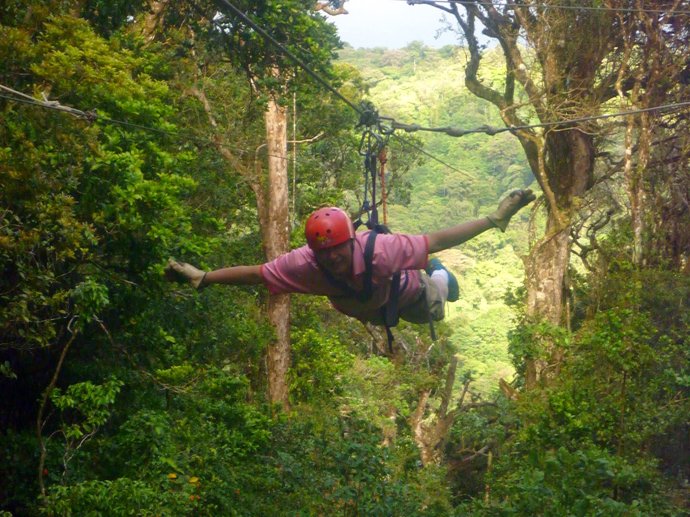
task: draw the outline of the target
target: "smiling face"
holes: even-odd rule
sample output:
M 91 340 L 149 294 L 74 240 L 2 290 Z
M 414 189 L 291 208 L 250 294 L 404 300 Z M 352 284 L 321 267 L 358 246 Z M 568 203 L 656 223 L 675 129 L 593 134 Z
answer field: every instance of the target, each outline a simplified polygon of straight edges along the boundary
M 353 240 L 350 239 L 338 245 L 314 251 L 317 262 L 320 266 L 336 278 L 344 280 L 351 277 L 353 258 Z

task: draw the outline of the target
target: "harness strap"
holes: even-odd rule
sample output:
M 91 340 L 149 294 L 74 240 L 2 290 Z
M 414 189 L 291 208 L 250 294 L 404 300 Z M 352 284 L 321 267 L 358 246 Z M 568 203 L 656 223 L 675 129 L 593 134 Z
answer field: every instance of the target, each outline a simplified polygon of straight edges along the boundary
M 422 287 L 423 287 L 422 291 L 421 296 L 423 296 L 424 304 L 428 320 L 430 336 L 432 341 L 437 341 L 437 336 L 435 330 L 433 316 L 431 312 L 431 308 L 429 304 L 429 295 L 428 291 L 430 282 L 434 281 L 428 276 L 423 272 L 420 272 L 420 276 Z
M 401 272 L 399 271 L 392 276 L 391 285 L 388 301 L 382 308 L 382 315 L 384 323 L 387 327 L 393 327 L 397 325 L 399 321 L 398 301 L 400 293 L 407 287 L 408 276 L 405 274 L 405 285 L 401 288 Z M 373 292 L 373 257 L 376 238 L 379 233 L 390 233 L 389 229 L 383 225 L 376 225 L 372 230 L 367 240 L 364 253 L 365 266 L 364 289 L 370 299 Z
M 394 338 L 391 328 L 397 326 L 399 319 L 398 301 L 401 290 L 400 288 L 401 272 L 399 271 L 392 276 L 390 290 L 388 299 L 386 303 L 381 309 L 381 315 L 387 332 L 388 352 L 393 353 L 392 345 Z M 364 256 L 366 268 L 365 273 L 365 290 L 371 294 L 373 290 L 372 280 L 373 264 L 373 256 L 376 237 L 380 233 L 390 233 L 390 230 L 384 225 L 375 224 L 367 240 Z
M 370 300 L 373 294 L 373 259 L 376 239 L 379 233 L 390 233 L 389 229 L 383 225 L 375 224 L 372 228 L 365 245 L 364 254 L 365 270 L 364 275 L 363 290 L 359 291 L 355 290 L 346 283 L 333 277 L 328 271 L 323 270 L 324 275 L 331 284 L 337 287 L 348 295 L 363 303 Z M 399 323 L 399 315 L 398 304 L 400 292 L 407 287 L 408 277 L 407 272 L 405 276 L 405 284 L 402 289 L 400 284 L 401 278 L 401 272 L 399 271 L 392 276 L 391 285 L 388 301 L 381 309 L 381 314 L 387 333 L 389 353 L 392 353 L 392 344 L 395 339 L 390 329 Z
M 387 340 L 388 346 L 388 351 L 391 355 L 393 352 L 392 344 L 394 341 L 394 336 L 391 330 L 391 326 L 386 325 Z
M 365 271 L 364 276 L 364 292 L 369 294 L 367 299 L 371 298 L 373 291 L 373 258 L 376 238 L 379 233 L 375 227 L 371 231 L 367 239 L 364 252 Z
M 394 337 L 390 329 L 398 324 L 399 320 L 399 315 L 398 304 L 400 289 L 400 280 L 401 274 L 398 270 L 393 276 L 389 297 L 387 303 L 382 308 L 382 313 L 383 319 L 386 329 L 388 341 L 388 349 L 389 353 L 393 353 L 392 345 Z
M 323 274 L 330 283 L 342 291 L 347 295 L 356 299 L 361 302 L 366 302 L 370 300 L 373 294 L 373 257 L 376 238 L 379 233 L 385 233 L 386 228 L 378 224 L 370 233 L 365 244 L 364 254 L 365 270 L 364 274 L 363 289 L 359 291 L 353 288 L 345 282 L 336 278 L 326 270 L 322 269 Z
M 423 295 L 425 298 L 426 311 L 428 316 L 430 335 L 432 341 L 436 341 L 437 337 L 435 331 L 434 322 L 429 305 L 426 290 L 426 286 Z

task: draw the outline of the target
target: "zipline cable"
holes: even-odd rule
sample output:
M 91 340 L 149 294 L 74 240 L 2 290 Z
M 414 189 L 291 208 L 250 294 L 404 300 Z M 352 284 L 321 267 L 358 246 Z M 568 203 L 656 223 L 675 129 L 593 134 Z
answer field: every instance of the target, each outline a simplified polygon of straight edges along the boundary
M 22 93 L 0 85 L 0 89 L 11 92 L 18 96 L 9 96 L 0 94 L 0 98 L 33 106 L 65 113 L 92 122 L 98 121 L 113 125 L 127 126 L 177 138 L 182 138 L 206 145 L 218 146 L 218 143 L 209 139 L 205 139 L 159 129 L 151 127 L 99 116 L 95 111 L 86 112 L 75 108 L 63 105 L 56 101 L 41 101 Z M 392 135 L 397 139 L 440 163 L 445 166 L 457 172 L 471 177 L 469 174 L 456 168 L 432 155 L 412 142 L 397 135 Z M 241 154 L 249 154 L 248 150 L 222 144 L 227 147 Z M 275 157 L 282 158 L 282 156 L 276 156 Z
M 255 22 L 246 14 L 227 0 L 216 0 L 216 3 L 220 3 L 229 9 L 268 41 L 278 48 L 282 52 L 298 64 L 310 76 L 345 103 L 357 113 L 362 116 L 361 109 L 344 96 L 334 87 L 315 72 L 301 59 L 274 38 L 265 30 Z
M 513 126 L 498 128 L 485 126 L 469 130 L 463 130 L 451 127 L 433 128 L 424 127 L 416 124 L 408 124 L 400 123 L 389 117 L 380 117 L 391 122 L 393 129 L 401 129 L 408 132 L 424 131 L 431 132 L 442 132 L 452 136 L 463 136 L 467 134 L 482 133 L 493 135 L 504 132 L 512 132 L 520 130 L 573 124 L 587 121 L 635 114 L 645 112 L 670 109 L 687 106 L 690 102 L 682 102 L 637 110 L 566 120 L 519 126 Z M 216 0 L 232 11 L 262 36 L 306 71 L 311 77 L 341 100 L 362 117 L 363 111 L 315 72 L 301 59 L 274 38 L 247 15 L 227 0 Z M 2 87 L 22 97 L 12 97 L 0 95 L 1 98 L 63 112 L 91 121 L 98 120 L 106 123 L 120 125 L 150 131 L 169 136 L 180 137 L 180 134 L 124 121 L 98 116 L 95 111 L 86 112 L 62 105 L 58 102 L 52 101 L 41 102 L 25 94 Z M 395 134 L 394 137 L 441 164 L 465 176 L 472 177 L 471 175 L 454 167 L 433 155 L 419 146 Z M 463 0 L 445 0 L 449 3 L 459 3 L 476 5 L 481 2 L 471 2 Z M 219 145 L 211 140 L 188 137 L 193 140 L 206 144 Z M 427 4 L 431 2 L 420 0 L 406 0 L 410 4 Z M 249 151 L 236 149 L 243 153 Z
M 418 125 L 400 123 L 389 117 L 380 117 L 391 122 L 393 129 L 399 129 L 409 132 L 423 131 L 432 132 L 440 132 L 457 137 L 475 133 L 484 133 L 492 136 L 499 133 L 544 127 L 563 126 L 594 120 L 623 116 L 627 116 L 639 113 L 672 109 L 688 106 L 690 102 L 681 102 L 636 110 L 557 121 L 517 126 L 499 127 L 483 126 L 475 129 L 465 130 L 449 127 L 431 128 Z M 227 0 L 216 0 L 232 11 L 249 25 L 307 72 L 311 77 L 340 99 L 361 117 L 364 113 L 362 109 L 356 105 L 315 72 L 302 60 L 274 38 L 247 15 Z M 69 113 L 87 119 L 95 117 L 95 112 L 84 112 L 53 103 L 42 103 L 33 99 L 33 104 Z M 400 140 L 441 164 L 462 174 L 469 174 L 456 168 L 434 156 L 420 147 L 394 134 Z M 112 119 L 102 118 L 104 122 L 123 125 L 157 132 L 161 134 L 174 135 L 166 131 Z M 465 3 L 475 5 L 482 2 L 472 2 L 464 0 L 445 0 L 451 3 Z M 424 4 L 433 0 L 406 0 L 411 4 L 417 3 Z M 19 102 L 30 102 L 15 98 Z
M 404 124 L 387 117 L 380 118 L 390 121 L 392 129 L 399 129 L 410 133 L 419 131 L 443 133 L 455 137 L 459 137 L 471 134 L 483 133 L 491 136 L 505 132 L 513 133 L 520 130 L 564 126 L 604 119 L 622 117 L 648 112 L 673 110 L 690 106 L 690 101 L 681 102 L 607 114 L 596 115 L 567 120 L 562 120 L 533 124 L 502 127 L 482 126 L 472 129 L 466 130 L 450 127 L 426 127 L 415 124 Z M 20 93 L 15 92 L 27 98 L 13 97 L 0 94 L 0 98 L 66 113 L 91 121 L 97 120 L 107 123 L 131 127 L 154 132 L 176 138 L 184 137 L 197 142 L 217 146 L 217 142 L 206 139 L 188 136 L 142 125 L 99 116 L 95 111 L 87 112 L 63 105 L 53 101 L 42 102 Z M 394 133 L 393 137 L 441 164 L 455 171 L 473 179 L 472 175 L 453 166 L 438 158 L 414 143 Z M 248 153 L 249 151 L 238 148 L 232 148 L 241 153 Z
M 341 100 L 352 109 L 361 117 L 364 115 L 364 111 L 343 95 L 329 83 L 310 68 L 307 64 L 274 38 L 264 29 L 255 22 L 246 14 L 227 0 L 215 0 L 226 6 L 272 44 L 279 50 L 292 59 L 314 79 Z M 467 173 L 456 168 L 429 153 L 413 143 L 401 137 L 394 135 L 397 139 L 402 141 L 439 163 L 457 172 L 467 175 Z
M 459 173 L 467 177 L 472 179 L 476 179 L 475 176 L 465 171 L 459 169 L 438 158 L 431 154 L 422 147 L 421 147 L 399 135 L 393 133 L 393 138 L 395 138 L 402 143 L 408 145 L 419 152 L 454 171 Z
M 451 127 L 427 127 L 415 124 L 406 124 L 398 122 L 388 116 L 380 119 L 389 121 L 393 129 L 399 129 L 410 133 L 419 131 L 443 133 L 455 137 L 461 137 L 469 134 L 484 133 L 492 136 L 504 132 L 513 132 L 521 130 L 572 125 L 590 121 L 629 116 L 642 113 L 658 111 L 668 111 L 686 107 L 690 107 L 690 100 L 682 102 L 660 105 L 632 110 L 568 119 L 524 125 L 502 127 L 482 126 L 467 130 Z M 87 112 L 63 105 L 56 101 L 40 101 L 19 92 L 14 92 L 26 98 L 8 96 L 0 94 L 0 98 L 67 113 L 91 121 L 97 120 L 102 122 L 136 128 L 170 136 L 187 138 L 208 144 L 217 145 L 212 140 L 188 137 L 179 133 L 175 133 L 147 126 L 100 116 L 94 111 Z M 407 144 L 439 162 L 463 174 L 467 173 L 454 168 L 450 165 L 435 157 L 410 141 L 402 140 Z M 0 89 L 10 90 L 9 89 L 0 85 Z M 401 139 L 398 135 L 392 134 L 395 138 Z M 237 148 L 241 152 L 248 152 L 248 151 Z
M 93 122 L 97 121 L 113 125 L 118 125 L 145 130 L 151 132 L 155 132 L 164 135 L 176 137 L 180 137 L 184 135 L 152 127 L 101 116 L 95 111 L 84 111 L 68 106 L 63 105 L 57 101 L 40 101 L 30 97 L 20 92 L 16 92 L 0 85 L 0 89 L 9 90 L 23 97 L 14 97 L 0 94 L 0 98 L 56 111 L 63 112 L 88 121 Z M 210 141 L 189 137 L 190 139 L 211 143 Z
M 0 99 L 3 99 L 68 114 L 92 122 L 101 122 L 106 124 L 122 126 L 134 128 L 156 133 L 178 139 L 183 139 L 205 145 L 216 147 L 220 145 L 241 154 L 250 154 L 251 151 L 237 147 L 219 143 L 210 139 L 197 137 L 177 132 L 166 131 L 161 129 L 105 117 L 98 115 L 96 111 L 84 111 L 71 107 L 63 105 L 56 101 L 42 101 L 33 98 L 0 85 L 0 89 L 7 90 L 22 96 L 23 97 L 16 97 L 0 94 Z M 282 158 L 282 156 L 267 154 L 267 156 Z
M 582 117 L 573 119 L 522 125 L 502 127 L 482 126 L 474 129 L 466 130 L 450 127 L 441 127 L 435 128 L 404 124 L 392 120 L 391 124 L 394 129 L 400 129 L 409 132 L 423 131 L 432 132 L 441 132 L 451 136 L 458 137 L 476 133 L 484 133 L 492 136 L 498 133 L 540 128 L 546 128 L 560 126 L 569 126 L 585 122 L 611 118 L 623 117 L 648 112 L 673 110 L 686 107 L 690 107 L 690 101 L 661 105 L 620 112 Z
M 379 117 L 391 121 L 393 129 L 402 129 L 409 132 L 420 131 L 443 132 L 452 136 L 462 136 L 473 133 L 483 133 L 491 135 L 509 131 L 513 132 L 518 130 L 565 125 L 606 118 L 630 115 L 650 111 L 671 109 L 675 107 L 682 107 L 690 103 L 677 103 L 638 110 L 580 118 L 571 120 L 549 122 L 537 124 L 496 128 L 486 126 L 470 130 L 463 130 L 452 128 L 427 128 L 414 124 L 404 124 L 387 117 Z M 311 76 L 354 110 L 362 117 L 364 112 L 321 77 L 307 65 L 256 23 L 245 13 L 236 7 L 228 0 L 216 0 L 226 6 L 285 54 L 292 59 Z M 436 161 L 458 172 L 467 175 L 467 173 L 463 172 L 439 159 L 414 144 L 406 142 L 410 145 Z M 482 3 L 465 0 L 445 0 L 451 3 L 463 3 L 475 5 Z M 429 3 L 434 0 L 407 0 L 408 4 L 421 3 Z
M 656 9 L 645 8 L 607 7 L 555 4 L 532 4 L 520 3 L 479 1 L 465 0 L 394 0 L 400 2 L 404 1 L 409 5 L 458 4 L 468 6 L 493 7 L 494 8 L 502 7 L 513 10 L 519 8 L 540 9 L 594 11 L 601 11 L 632 13 L 669 14 L 683 14 L 690 15 L 690 10 Z
M 469 130 L 463 130 L 451 127 L 435 128 L 424 127 L 416 124 L 406 124 L 400 123 L 391 118 L 385 118 L 391 122 L 392 129 L 401 129 L 408 132 L 424 131 L 433 132 L 442 132 L 452 136 L 462 136 L 474 133 L 482 133 L 493 135 L 504 132 L 512 132 L 543 127 L 564 126 L 589 121 L 622 116 L 627 116 L 639 113 L 672 109 L 688 106 L 690 102 L 677 103 L 617 113 L 585 117 L 575 119 L 500 128 L 485 126 Z M 310 76 L 347 105 L 362 117 L 364 112 L 329 83 L 315 72 L 301 59 L 274 38 L 246 14 L 227 0 L 215 0 L 229 9 L 279 50 L 295 62 Z M 0 98 L 26 103 L 71 114 L 90 121 L 99 120 L 106 123 L 131 127 L 177 137 L 181 135 L 160 129 L 98 116 L 95 111 L 87 112 L 64 106 L 58 102 L 52 101 L 41 102 L 26 95 L 9 90 L 26 98 L 12 97 L 0 95 Z M 397 135 L 393 134 L 397 139 L 452 170 L 471 178 L 471 175 L 441 160 L 422 148 L 407 140 Z M 482 5 L 482 2 L 475 2 L 463 0 L 447 0 L 443 3 L 453 3 L 473 5 Z M 407 0 L 408 4 L 434 4 L 433 0 Z M 219 143 L 192 137 L 193 140 L 202 141 L 206 144 L 218 145 Z M 485 3 L 486 6 L 496 6 L 500 4 Z M 519 5 L 504 4 L 508 7 L 515 7 Z
M 274 38 L 265 30 L 251 19 L 248 15 L 235 6 L 227 0 L 218 0 L 216 1 L 223 4 L 282 52 L 293 60 L 315 80 L 329 91 L 335 95 L 359 115 L 362 116 L 363 112 L 361 108 L 357 106 L 343 95 L 334 87 L 315 72 L 301 59 Z M 450 165 L 412 143 L 400 137 L 396 137 L 427 156 L 457 172 L 467 175 L 468 174 Z

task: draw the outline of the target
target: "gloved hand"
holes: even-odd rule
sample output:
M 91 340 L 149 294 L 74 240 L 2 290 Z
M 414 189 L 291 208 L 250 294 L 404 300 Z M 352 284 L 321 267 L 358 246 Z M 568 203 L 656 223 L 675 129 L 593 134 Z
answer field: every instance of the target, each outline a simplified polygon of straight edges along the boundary
M 174 261 L 171 257 L 165 270 L 165 276 L 167 280 L 183 283 L 188 283 L 198 290 L 199 290 L 205 287 L 204 282 L 206 272 L 195 267 L 187 263 Z
M 512 216 L 516 214 L 520 209 L 536 199 L 531 189 L 517 190 L 513 191 L 499 203 L 497 210 L 487 216 L 490 222 L 504 233 Z

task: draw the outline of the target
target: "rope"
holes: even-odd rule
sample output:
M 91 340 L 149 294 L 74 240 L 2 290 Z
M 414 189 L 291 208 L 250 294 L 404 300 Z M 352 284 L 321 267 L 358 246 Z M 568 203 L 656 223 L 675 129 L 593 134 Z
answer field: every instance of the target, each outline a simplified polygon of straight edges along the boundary
M 443 132 L 451 136 L 462 136 L 474 133 L 484 133 L 492 136 L 496 134 L 508 131 L 512 132 L 520 130 L 573 124 L 588 121 L 635 114 L 645 112 L 670 109 L 690 105 L 690 102 L 678 103 L 604 115 L 586 117 L 570 120 L 558 121 L 527 125 L 498 128 L 489 126 L 483 126 L 469 130 L 464 130 L 450 127 L 440 128 L 428 128 L 413 124 L 404 124 L 388 118 L 392 123 L 393 129 L 402 129 L 408 132 L 420 131 Z M 312 70 L 301 60 L 271 36 L 244 13 L 227 0 L 216 0 L 229 8 L 265 38 L 297 63 L 311 76 L 363 117 L 365 113 L 361 110 Z M 444 0 L 444 3 L 455 3 L 473 5 L 495 6 L 500 4 L 485 3 L 468 0 Z M 468 174 L 458 170 L 418 147 L 408 142 L 411 146 L 415 147 L 423 153 L 446 166 L 468 176 Z M 408 4 L 433 4 L 434 0 L 407 0 Z M 535 7 L 525 4 L 518 4 L 512 5 L 505 2 L 506 7 Z M 661 13 L 668 12 L 663 10 L 654 10 Z M 575 6 L 562 6 L 575 8 Z
M 319 83 L 363 118 L 365 112 L 344 96 L 336 89 L 312 70 L 304 61 L 300 59 L 274 38 L 244 13 L 227 0 L 216 0 L 226 6 L 253 28 L 261 35 L 294 61 Z M 430 158 L 454 171 L 471 178 L 470 174 L 460 170 L 435 156 L 413 143 L 397 135 L 393 135 L 400 141 L 425 155 Z
M 656 9 L 629 7 L 631 8 L 621 7 L 574 6 L 559 4 L 534 4 L 520 3 L 498 2 L 463 0 L 395 0 L 398 1 L 406 1 L 409 5 L 413 5 L 458 4 L 468 6 L 478 6 L 495 8 L 500 7 L 513 10 L 518 8 L 539 9 L 556 9 L 567 10 L 616 12 L 633 13 L 668 14 L 690 14 L 690 10 Z
M 118 125 L 135 128 L 170 136 L 181 137 L 181 134 L 167 131 L 156 128 L 99 116 L 96 110 L 86 112 L 72 107 L 63 105 L 57 101 L 40 101 L 34 98 L 0 85 L 0 89 L 12 92 L 17 95 L 22 95 L 19 98 L 0 94 L 0 98 L 8 100 L 66 113 L 93 123 L 97 121 L 114 125 Z M 205 143 L 213 143 L 209 140 L 203 140 L 184 136 L 193 140 L 199 140 Z
M 399 135 L 393 134 L 392 136 L 402 143 L 409 146 L 428 157 L 450 169 L 468 178 L 472 179 L 476 179 L 475 176 L 465 171 L 459 169 L 436 157 L 421 147 Z
M 379 173 L 378 164 L 379 156 L 384 152 L 390 136 L 394 133 L 392 129 L 382 125 L 380 117 L 371 102 L 363 102 L 358 126 L 364 126 L 359 146 L 359 154 L 364 157 L 365 182 L 362 208 L 360 213 L 367 213 L 368 219 L 366 226 L 370 229 L 374 229 L 379 223 L 376 196 L 376 184 Z M 369 180 L 371 178 L 371 205 L 368 200 Z M 356 228 L 362 223 L 361 216 L 355 224 Z M 386 218 L 384 208 L 384 219 Z
M 434 132 L 441 132 L 454 137 L 459 137 L 475 133 L 484 133 L 492 136 L 496 134 L 509 131 L 510 132 L 529 129 L 553 127 L 558 126 L 568 126 L 590 121 L 628 116 L 647 112 L 672 110 L 690 106 L 690 101 L 661 105 L 652 107 L 607 114 L 596 115 L 571 119 L 525 125 L 501 127 L 483 126 L 468 130 L 450 127 L 423 127 L 416 124 L 404 124 L 393 121 L 392 126 L 396 129 L 400 129 L 409 132 L 423 131 Z
M 385 148 L 382 148 L 378 154 L 378 158 L 380 165 L 380 171 L 381 193 L 382 200 L 383 218 L 383 224 L 387 226 L 387 195 L 385 179 L 385 166 L 387 162 L 387 153 Z
M 475 129 L 465 130 L 450 127 L 430 128 L 421 126 L 417 124 L 406 124 L 398 122 L 391 118 L 380 117 L 384 120 L 390 120 L 393 129 L 401 129 L 408 132 L 422 131 L 437 132 L 442 132 L 450 136 L 458 137 L 476 133 L 484 133 L 491 136 L 508 131 L 512 132 L 543 127 L 564 126 L 582 122 L 629 115 L 660 110 L 667 110 L 688 106 L 690 102 L 677 103 L 630 111 L 565 120 L 518 126 L 501 127 L 481 126 Z M 307 64 L 269 34 L 244 13 L 227 0 L 216 0 L 232 11 L 266 39 L 294 61 L 319 83 L 361 116 L 365 115 L 363 111 L 331 85 L 312 70 Z M 436 161 L 447 167 L 468 177 L 472 176 L 437 158 L 418 146 L 402 138 L 403 142 Z M 50 106 L 45 104 L 37 103 L 34 98 L 33 103 L 48 108 L 66 112 L 87 119 L 94 116 L 71 108 Z M 100 119 L 105 122 L 133 127 L 170 135 L 172 133 L 157 129 L 111 119 Z M 477 2 L 466 0 L 443 0 L 447 3 L 454 3 L 472 5 L 504 5 L 508 7 L 516 7 L 510 4 L 494 4 Z M 407 0 L 408 4 L 434 4 L 433 0 Z M 15 98 L 10 100 L 21 102 L 28 102 Z
M 312 70 L 306 63 L 274 38 L 265 30 L 253 21 L 250 17 L 227 0 L 216 0 L 216 4 L 221 4 L 229 9 L 263 37 L 296 63 L 315 80 L 345 103 L 357 113 L 361 115 L 362 113 L 359 107 L 354 104 L 329 83 Z
M 3 99 L 68 114 L 87 121 L 91 123 L 100 122 L 107 124 L 135 128 L 168 136 L 187 141 L 192 141 L 204 145 L 216 146 L 218 143 L 210 139 L 196 137 L 176 132 L 167 131 L 152 127 L 119 120 L 100 116 L 96 110 L 88 111 L 84 111 L 68 106 L 62 104 L 57 101 L 41 101 L 27 95 L 4 86 L 0 84 L 0 89 L 11 92 L 22 97 L 16 97 L 0 94 L 0 99 Z M 240 154 L 250 154 L 249 150 L 223 144 L 223 146 Z M 322 135 L 320 134 L 313 138 L 295 143 L 309 142 Z M 275 156 L 268 153 L 267 156 Z
M 398 129 L 408 132 L 424 131 L 429 132 L 439 132 L 455 137 L 460 137 L 471 134 L 482 133 L 492 136 L 500 133 L 531 129 L 572 125 L 590 121 L 628 116 L 647 112 L 660 111 L 669 111 L 690 106 L 690 101 L 667 104 L 627 111 L 533 124 L 503 127 L 483 126 L 467 130 L 451 127 L 426 127 L 416 124 L 407 124 L 399 122 L 389 117 L 379 117 L 380 120 L 390 121 L 392 129 Z M 0 89 L 11 92 L 22 97 L 13 97 L 0 94 L 0 98 L 62 112 L 93 122 L 98 121 L 106 123 L 136 128 L 178 138 L 183 137 L 189 140 L 215 145 L 214 141 L 184 135 L 147 126 L 99 116 L 95 110 L 87 112 L 71 107 L 63 105 L 56 101 L 41 101 L 22 93 L 0 85 Z M 393 133 L 394 137 L 443 165 L 468 177 L 473 178 L 471 174 L 458 169 L 434 156 L 415 144 Z M 249 151 L 235 147 L 238 152 L 248 153 Z M 357 108 L 359 114 L 363 113 L 361 109 Z
M 3 87 L 5 89 L 31 100 L 0 95 L 0 98 L 18 102 L 22 102 L 49 109 L 54 109 L 93 121 L 97 119 L 106 123 L 138 128 L 144 130 L 150 131 L 175 137 L 183 137 L 178 133 L 174 133 L 150 127 L 98 116 L 95 110 L 88 117 L 86 112 L 60 105 L 56 100 L 51 103 L 44 103 L 19 92 Z M 278 42 L 263 29 L 254 22 L 244 13 L 226 0 L 218 0 L 225 4 L 260 34 L 297 63 L 313 78 L 362 117 L 365 112 L 344 96 L 312 70 L 300 59 Z M 468 177 L 473 177 L 440 159 L 410 141 L 399 136 L 393 135 L 400 141 L 452 170 Z M 206 139 L 185 136 L 186 140 L 191 140 L 216 146 L 216 142 Z M 249 151 L 237 148 L 233 149 L 242 153 L 248 153 Z

